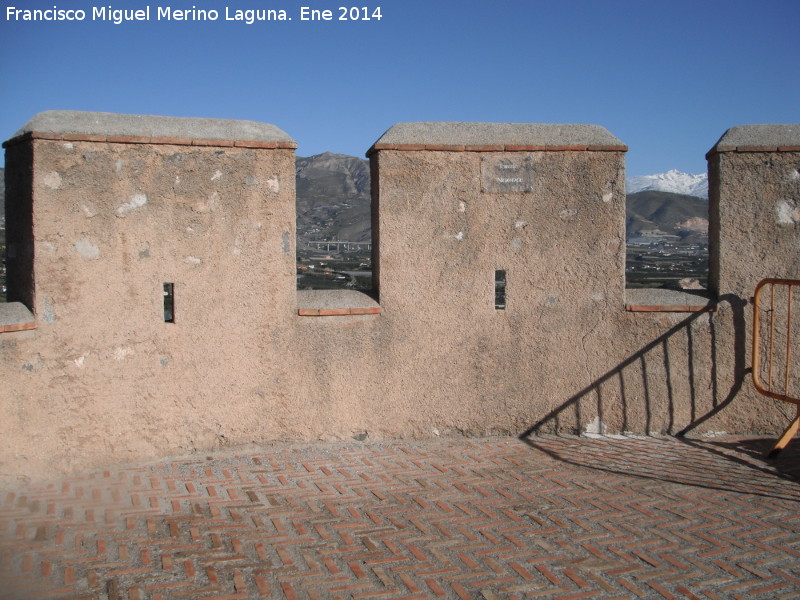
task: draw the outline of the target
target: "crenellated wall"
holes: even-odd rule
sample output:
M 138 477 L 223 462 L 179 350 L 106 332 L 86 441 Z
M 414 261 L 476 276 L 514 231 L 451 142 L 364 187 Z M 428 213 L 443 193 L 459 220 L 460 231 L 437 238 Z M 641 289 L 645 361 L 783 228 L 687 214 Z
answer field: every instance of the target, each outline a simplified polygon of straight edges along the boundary
M 272 125 L 245 122 L 50 111 L 36 116 L 6 144 L 10 302 L 0 313 L 0 476 L 26 476 L 250 443 L 548 431 L 631 433 L 775 432 L 784 426 L 783 407 L 752 394 L 746 379 L 749 293 L 762 276 L 797 277 L 800 134 L 797 126 L 747 126 L 729 131 L 709 153 L 714 297 L 624 289 L 625 145 L 601 127 L 580 125 L 445 123 L 402 123 L 394 126 L 371 147 L 376 294 L 295 291 L 294 141 Z M 172 284 L 174 323 L 165 318 L 164 284 Z

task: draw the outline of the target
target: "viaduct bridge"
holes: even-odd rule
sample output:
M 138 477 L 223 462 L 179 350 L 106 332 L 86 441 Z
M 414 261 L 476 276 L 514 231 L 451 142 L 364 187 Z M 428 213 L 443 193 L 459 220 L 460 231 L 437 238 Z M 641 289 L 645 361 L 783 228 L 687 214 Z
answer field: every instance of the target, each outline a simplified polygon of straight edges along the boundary
M 331 241 L 309 241 L 305 245 L 310 248 L 323 249 L 327 251 L 334 250 L 340 252 L 343 248 L 345 251 L 360 250 L 371 250 L 372 242 Z

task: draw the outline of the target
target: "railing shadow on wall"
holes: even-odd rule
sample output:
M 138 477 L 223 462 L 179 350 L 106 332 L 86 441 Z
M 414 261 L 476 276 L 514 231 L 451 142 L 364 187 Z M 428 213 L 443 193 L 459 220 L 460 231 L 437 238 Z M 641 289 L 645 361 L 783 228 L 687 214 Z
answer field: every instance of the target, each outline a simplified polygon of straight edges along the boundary
M 585 431 L 589 423 L 585 415 L 597 415 L 601 423 L 605 422 L 604 416 L 613 403 L 623 432 L 633 429 L 633 415 L 637 415 L 640 422 L 636 428 L 645 432 L 656 431 L 655 424 L 664 420 L 655 413 L 657 404 L 667 409 L 666 419 L 660 432 L 681 437 L 713 417 L 731 403 L 743 384 L 747 372 L 745 350 L 746 346 L 745 315 L 747 301 L 735 295 L 725 295 L 717 299 L 716 306 L 729 305 L 732 320 L 731 327 L 734 334 L 733 347 L 733 372 L 724 376 L 719 371 L 718 348 L 718 330 L 727 324 L 719 323 L 720 310 L 708 322 L 708 347 L 700 350 L 691 325 L 708 313 L 704 311 L 694 312 L 569 398 L 520 434 L 521 439 L 540 433 L 563 429 L 563 421 L 574 422 L 576 430 Z M 710 368 L 709 380 L 704 382 L 710 389 L 710 406 L 702 407 L 701 372 L 702 368 Z M 679 361 L 684 361 L 686 381 L 680 382 L 675 378 Z M 678 426 L 678 413 L 688 411 L 689 424 Z M 723 392 L 720 388 L 724 381 L 731 382 L 729 390 Z M 661 389 L 657 391 L 653 389 L 659 382 Z M 688 406 L 679 406 L 686 401 Z
M 717 299 L 717 307 L 728 306 L 729 310 L 718 310 L 708 321 L 707 343 L 703 344 L 691 326 L 707 312 L 695 312 L 637 351 L 564 402 L 520 434 L 519 438 L 532 447 L 562 461 L 611 473 L 630 475 L 722 490 L 740 490 L 767 496 L 795 500 L 800 499 L 800 489 L 778 494 L 773 490 L 775 476 L 800 483 L 799 452 L 792 452 L 767 467 L 756 457 L 769 442 L 765 440 L 749 440 L 733 442 L 691 439 L 687 436 L 731 404 L 741 389 L 750 370 L 746 362 L 747 335 L 745 313 L 748 308 L 748 301 L 731 293 Z M 608 459 L 607 449 L 598 448 L 595 455 L 583 445 L 577 453 L 567 444 L 561 449 L 551 443 L 537 443 L 536 434 L 560 430 L 562 421 L 570 421 L 583 432 L 589 424 L 588 415 L 596 415 L 601 423 L 609 412 L 615 412 L 623 431 L 627 430 L 633 414 L 641 418 L 644 431 L 649 432 L 653 424 L 662 423 L 665 432 L 684 444 L 659 449 L 664 452 L 680 450 L 679 455 L 666 458 L 673 469 L 653 469 L 652 449 L 632 444 L 625 447 L 625 457 L 615 462 Z M 710 455 L 736 466 L 722 473 L 706 469 Z M 763 492 L 758 491 L 758 476 L 764 476 Z M 685 415 L 689 422 L 680 426 L 681 415 Z M 733 361 L 718 360 L 722 356 L 732 356 Z M 731 323 L 721 322 L 722 315 L 727 315 Z M 752 461 L 743 459 L 742 455 L 754 457 Z M 676 368 L 682 360 L 684 369 Z M 665 409 L 667 415 L 655 414 Z M 702 370 L 710 370 L 706 378 Z
M 748 308 L 748 300 L 729 293 L 716 299 L 718 310 L 707 320 L 708 335 L 698 335 L 692 326 L 709 312 L 695 312 L 606 372 L 521 433 L 519 438 L 535 448 L 552 455 L 552 447 L 548 444 L 537 445 L 536 434 L 565 430 L 564 423 L 568 423 L 574 431 L 587 432 L 595 418 L 600 429 L 597 433 L 604 433 L 603 423 L 610 421 L 621 425 L 619 432 L 634 430 L 671 435 L 689 445 L 731 460 L 736 460 L 726 448 L 716 449 L 711 442 L 692 440 L 686 437 L 731 404 L 741 389 L 750 370 L 746 362 L 747 337 L 745 312 Z M 632 469 L 630 464 L 617 468 L 602 463 L 594 464 L 586 456 L 558 452 L 556 458 L 578 465 L 621 473 L 647 475 L 647 470 Z M 800 481 L 800 472 L 792 468 L 783 469 L 776 463 L 762 471 L 773 477 L 777 474 L 787 479 Z M 698 484 L 723 488 L 707 481 L 698 469 Z M 690 483 L 683 477 L 674 480 L 681 483 Z M 748 468 L 761 468 L 747 461 Z M 656 478 L 662 479 L 663 471 Z

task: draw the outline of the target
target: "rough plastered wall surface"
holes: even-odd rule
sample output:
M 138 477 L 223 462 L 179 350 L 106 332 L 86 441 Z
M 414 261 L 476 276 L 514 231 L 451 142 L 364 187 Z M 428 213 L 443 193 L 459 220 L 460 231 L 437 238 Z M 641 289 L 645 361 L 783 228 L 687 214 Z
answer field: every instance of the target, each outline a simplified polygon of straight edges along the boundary
M 394 390 L 406 389 L 409 381 L 418 382 L 418 396 L 424 409 L 416 414 L 420 430 L 445 429 L 474 433 L 492 429 L 511 432 L 523 430 L 555 398 L 551 391 L 566 379 L 587 382 L 601 369 L 594 348 L 609 336 L 623 305 L 624 200 L 622 152 L 578 152 L 486 153 L 474 152 L 409 152 L 385 150 L 378 154 L 380 213 L 380 300 L 388 322 L 402 314 L 390 337 L 397 340 L 395 366 L 387 375 Z M 488 162 L 505 161 L 528 164 L 533 181 L 531 191 L 484 191 L 482 176 Z M 506 308 L 495 310 L 495 270 L 506 271 Z
M 743 295 L 750 293 L 767 272 L 773 277 L 800 278 L 800 238 L 797 234 L 800 223 L 800 152 L 758 153 L 727 152 L 715 155 L 712 159 L 721 173 L 719 195 L 714 206 L 722 233 L 719 246 L 719 289 Z
M 269 389 L 284 376 L 285 364 L 273 359 L 277 343 L 270 332 L 292 320 L 294 299 L 294 152 L 290 150 L 38 140 L 31 141 L 34 159 L 35 312 L 37 330 L 3 335 L 0 346 L 3 387 L 2 468 L 27 471 L 159 455 L 167 451 L 178 452 L 280 436 L 268 406 L 281 398 Z M 174 283 L 175 323 L 164 323 L 163 283 Z
M 800 273 L 800 125 L 747 125 L 730 128 L 708 153 L 710 186 L 709 193 L 711 227 L 718 233 L 718 242 L 712 249 L 712 283 L 719 292 L 719 318 L 729 320 L 735 325 L 721 331 L 720 343 L 735 351 L 719 355 L 718 369 L 738 375 L 752 364 L 751 347 L 752 307 L 748 302 L 758 282 L 765 278 L 799 279 Z M 756 393 L 748 372 L 738 394 L 718 427 L 733 432 L 745 422 L 751 432 L 781 431 L 795 411 L 794 407 L 786 403 L 765 398 Z

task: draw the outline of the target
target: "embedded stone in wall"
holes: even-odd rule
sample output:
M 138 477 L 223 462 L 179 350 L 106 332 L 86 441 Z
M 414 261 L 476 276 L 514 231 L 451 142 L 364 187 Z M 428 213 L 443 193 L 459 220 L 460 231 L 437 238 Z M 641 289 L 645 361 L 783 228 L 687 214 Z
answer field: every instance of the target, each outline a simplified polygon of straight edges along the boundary
M 85 259 L 95 260 L 100 257 L 100 251 L 97 245 L 93 243 L 90 239 L 83 237 L 74 244 L 76 249 Z
M 135 210 L 144 206 L 147 204 L 147 198 L 146 194 L 134 194 L 130 199 L 130 201 L 123 204 L 117 208 L 116 213 L 117 217 L 124 217 L 126 213 Z
M 776 206 L 776 220 L 778 225 L 787 225 L 792 226 L 800 223 L 800 207 L 795 200 L 791 199 L 787 200 L 784 199 L 779 201 Z

